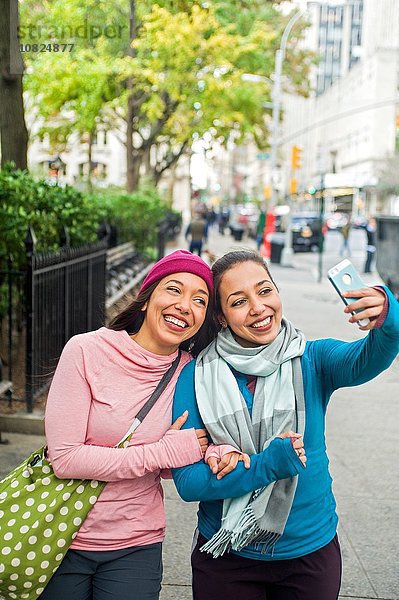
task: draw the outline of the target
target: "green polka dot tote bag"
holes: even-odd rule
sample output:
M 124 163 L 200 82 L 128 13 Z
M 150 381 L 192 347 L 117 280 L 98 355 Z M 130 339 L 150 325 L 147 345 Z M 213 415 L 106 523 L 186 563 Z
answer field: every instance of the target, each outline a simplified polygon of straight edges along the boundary
M 36 600 L 59 566 L 81 525 L 96 502 L 107 483 L 94 480 L 58 479 L 45 455 L 46 449 L 45 445 L 26 459 L 0 482 L 0 600 Z M 155 390 L 137 415 L 131 426 L 116 447 L 125 447 L 138 427 L 170 381 L 180 361 L 180 351 L 168 371 L 164 375 Z
M 0 599 L 29 599 L 38 598 L 60 563 L 83 522 L 106 484 L 98 481 L 67 480 L 56 477 L 51 466 L 44 456 L 44 447 L 29 457 L 5 478 L 0 484 Z

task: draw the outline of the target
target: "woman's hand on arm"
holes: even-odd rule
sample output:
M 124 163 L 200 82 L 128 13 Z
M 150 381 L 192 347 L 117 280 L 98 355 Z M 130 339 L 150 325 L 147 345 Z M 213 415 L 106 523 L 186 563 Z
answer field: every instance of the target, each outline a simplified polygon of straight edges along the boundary
M 258 454 L 250 455 L 250 469 L 245 468 L 243 461 L 238 461 L 236 468 L 226 477 L 219 479 L 212 473 L 210 468 L 202 461 L 196 463 L 186 467 L 173 469 L 173 476 L 177 490 L 184 501 L 211 501 L 237 497 L 265 486 L 277 480 L 292 477 L 300 473 L 305 465 L 299 459 L 290 440 L 275 438 L 265 450 Z
M 222 479 L 226 475 L 234 470 L 237 466 L 239 462 L 243 462 L 246 469 L 250 469 L 250 458 L 248 454 L 234 450 L 225 453 L 221 456 L 210 455 L 206 462 L 214 475 L 215 474 L 218 480 Z
M 277 437 L 284 439 L 289 438 L 291 442 L 293 448 L 297 456 L 305 468 L 307 460 L 302 435 L 294 432 L 290 430 L 279 435 Z
M 204 429 L 194 429 L 201 449 L 202 454 L 203 458 L 209 446 L 209 443 L 207 435 L 207 431 Z M 187 420 L 189 412 L 186 409 L 182 415 L 177 418 L 171 426 L 169 430 L 179 430 L 183 427 Z
M 214 446 L 209 456 L 204 458 L 214 475 L 215 474 L 218 480 L 230 473 L 236 468 L 239 462 L 243 462 L 246 469 L 249 469 L 251 464 L 249 455 L 227 446 Z M 296 454 L 305 468 L 307 460 L 302 435 L 289 430 L 275 437 L 282 439 L 289 438 Z

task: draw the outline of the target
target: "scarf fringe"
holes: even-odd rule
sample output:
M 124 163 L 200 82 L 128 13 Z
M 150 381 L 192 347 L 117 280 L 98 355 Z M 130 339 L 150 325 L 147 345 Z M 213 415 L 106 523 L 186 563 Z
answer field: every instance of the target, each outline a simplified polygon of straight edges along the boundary
M 233 531 L 222 528 L 205 544 L 200 549 L 200 551 L 211 553 L 214 558 L 221 556 L 231 550 L 239 551 L 250 544 L 255 544 L 256 550 L 260 550 L 263 555 L 269 550 L 273 553 L 275 545 L 281 536 L 280 533 L 264 530 L 259 527 L 250 504 L 243 512 L 238 522 Z
M 214 534 L 210 540 L 200 548 L 200 551 L 210 553 L 215 558 L 223 555 L 223 554 L 231 549 L 231 540 L 233 532 L 226 529 L 221 528 L 216 534 Z

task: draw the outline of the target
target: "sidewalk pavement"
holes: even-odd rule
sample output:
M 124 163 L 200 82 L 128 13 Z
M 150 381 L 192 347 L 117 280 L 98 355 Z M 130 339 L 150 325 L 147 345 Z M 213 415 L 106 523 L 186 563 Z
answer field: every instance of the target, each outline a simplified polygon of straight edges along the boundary
M 399 572 L 397 560 L 399 553 L 399 484 L 396 449 L 399 388 L 399 361 L 396 360 L 390 369 L 371 382 L 362 386 L 337 391 L 331 399 L 327 417 L 327 444 L 340 522 L 339 531 L 344 567 L 340 599 L 363 600 L 368 599 L 399 600 Z M 318 255 L 295 254 L 293 268 L 284 268 L 279 265 L 271 265 L 271 270 L 283 298 L 284 314 L 311 339 L 326 337 L 355 340 L 364 334 L 348 323 L 342 303 L 324 276 L 321 283 L 316 282 Z M 184 503 L 177 495 L 172 482 L 166 481 L 164 485 L 167 520 L 167 533 L 164 549 L 164 576 L 161 600 L 187 600 L 191 599 L 189 559 L 192 535 L 196 521 L 197 505 Z M 6 434 L 11 442 L 9 446 L 0 446 L 0 474 L 4 473 L 43 442 L 41 437 Z M 252 240 L 233 243 L 229 235 L 222 237 L 213 229 L 210 234 L 209 249 L 218 256 L 233 248 L 256 247 Z M 323 272 L 340 260 L 333 251 L 325 255 Z M 363 258 L 360 254 L 352 257 L 352 261 L 360 270 Z M 364 276 L 366 283 L 372 285 L 381 281 L 375 276 Z M 183 239 L 168 250 L 187 247 Z

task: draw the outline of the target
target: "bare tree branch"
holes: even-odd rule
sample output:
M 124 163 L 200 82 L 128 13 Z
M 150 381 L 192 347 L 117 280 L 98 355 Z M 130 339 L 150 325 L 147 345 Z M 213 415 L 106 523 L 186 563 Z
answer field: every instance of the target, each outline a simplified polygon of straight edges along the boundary
M 179 160 L 179 159 L 184 153 L 189 143 L 189 140 L 182 143 L 179 149 L 175 152 L 171 149 L 163 158 L 158 165 L 157 164 L 154 169 L 155 179 L 157 183 L 164 172 L 168 169 Z

